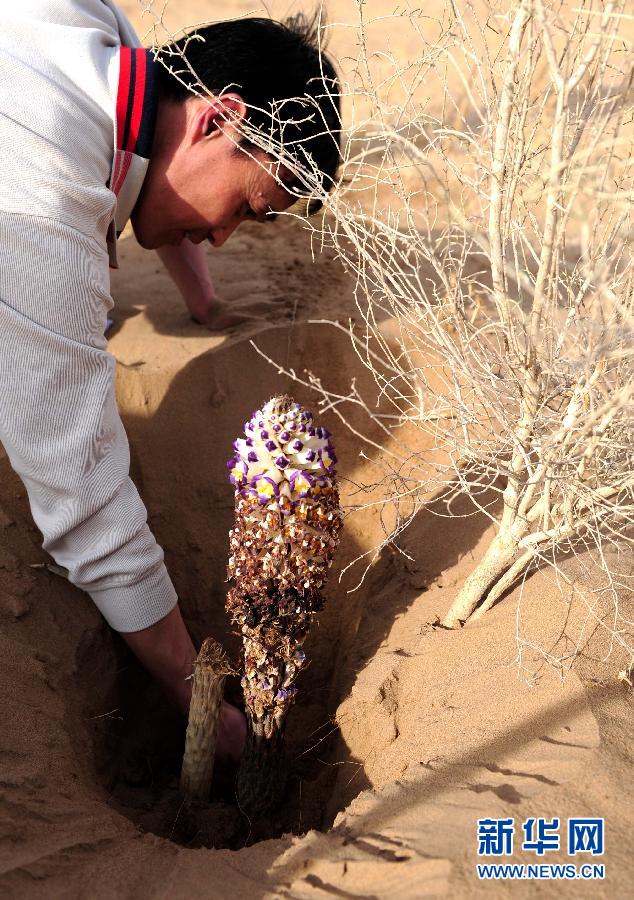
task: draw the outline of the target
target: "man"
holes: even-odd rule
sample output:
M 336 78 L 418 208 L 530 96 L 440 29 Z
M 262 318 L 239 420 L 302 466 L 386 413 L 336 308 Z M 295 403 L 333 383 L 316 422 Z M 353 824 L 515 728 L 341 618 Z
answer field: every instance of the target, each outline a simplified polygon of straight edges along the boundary
M 129 476 L 129 445 L 114 402 L 114 359 L 106 350 L 106 318 L 111 305 L 108 265 L 116 265 L 116 239 L 129 217 L 142 247 L 157 248 L 195 320 L 217 329 L 237 322 L 230 308 L 215 296 L 201 243 L 206 240 L 219 247 L 244 219 L 266 220 L 295 202 L 303 164 L 320 173 L 323 189 L 332 184 L 338 161 L 339 120 L 334 71 L 306 31 L 255 18 L 223 23 L 201 30 L 201 40 L 184 39 L 162 51 L 160 60 L 139 47 L 133 29 L 111 0 L 23 0 L 0 9 L 0 152 L 3 162 L 0 180 L 0 437 L 13 467 L 26 486 L 34 519 L 43 534 L 43 546 L 68 573 L 69 580 L 88 592 L 104 616 L 185 713 L 190 700 L 190 674 L 195 651 L 178 608 L 176 594 L 147 521 L 146 510 Z M 244 739 L 244 719 L 236 709 L 224 703 L 218 755 L 237 759 Z M 284 167 L 259 147 L 258 133 L 274 146 L 290 146 L 294 162 Z M 207 91 L 190 92 L 200 80 Z

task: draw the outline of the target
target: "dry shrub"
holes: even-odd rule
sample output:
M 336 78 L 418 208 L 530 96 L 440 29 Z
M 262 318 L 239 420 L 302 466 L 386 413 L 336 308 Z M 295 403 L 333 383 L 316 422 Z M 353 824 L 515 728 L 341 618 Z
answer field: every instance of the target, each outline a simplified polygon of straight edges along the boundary
M 322 411 L 333 410 L 346 422 L 350 405 L 361 407 L 385 436 L 381 443 L 357 434 L 384 467 L 382 504 L 393 509 L 391 542 L 433 493 L 466 493 L 477 510 L 496 522 L 496 536 L 465 582 L 444 622 L 451 628 L 486 611 L 532 567 L 554 568 L 561 595 L 583 597 L 589 618 L 626 652 L 633 653 L 632 622 L 622 609 L 622 593 L 632 589 L 626 554 L 631 553 L 633 504 L 632 325 L 634 282 L 632 243 L 634 69 L 632 62 L 634 20 L 624 0 L 586 0 L 577 4 L 547 0 L 465 0 L 369 17 L 367 4 L 358 2 L 351 55 L 342 60 L 346 130 L 341 184 L 333 194 L 324 196 L 310 167 L 303 169 L 303 181 L 325 204 L 318 222 L 306 220 L 316 245 L 332 246 L 355 277 L 359 323 L 349 329 L 353 348 L 375 379 L 380 406 L 353 387 L 347 395 L 335 395 L 313 374 L 290 373 L 319 392 Z M 561 560 L 572 555 L 593 572 L 591 589 L 569 578 Z M 260 145 L 297 168 L 291 148 L 266 145 Z M 428 459 L 419 449 L 432 446 Z

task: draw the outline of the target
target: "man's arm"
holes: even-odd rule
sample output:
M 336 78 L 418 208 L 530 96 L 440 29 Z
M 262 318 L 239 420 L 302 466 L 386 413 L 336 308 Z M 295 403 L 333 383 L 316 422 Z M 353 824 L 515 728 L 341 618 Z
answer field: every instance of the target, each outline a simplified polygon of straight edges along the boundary
M 3 340 L 0 361 L 0 435 L 13 467 L 27 488 L 33 516 L 44 537 L 43 546 L 69 573 L 69 580 L 88 593 L 111 626 L 122 636 L 185 713 L 189 702 L 189 676 L 195 652 L 178 610 L 176 593 L 165 567 L 162 552 L 148 526 L 146 510 L 129 475 L 129 446 L 116 404 L 114 382 L 116 361 L 105 347 L 104 329 L 110 301 L 106 249 L 76 230 L 50 218 L 0 211 L 0 331 Z M 238 743 L 245 732 L 236 709 L 223 717 L 231 726 L 227 740 Z
M 139 631 L 121 634 L 123 639 L 148 671 L 156 678 L 172 701 L 187 716 L 191 698 L 193 665 L 197 654 L 178 607 L 175 607 L 168 615 L 150 627 Z M 246 735 L 246 724 L 244 716 L 234 707 L 223 701 L 220 717 L 217 750 L 217 758 L 222 762 L 236 764 L 241 755 Z
M 157 252 L 164 265 L 181 294 L 192 317 L 195 321 L 206 326 L 212 330 L 225 330 L 247 321 L 252 317 L 236 310 L 217 296 L 209 270 L 204 244 L 195 244 L 185 238 L 179 246 L 162 246 Z
M 185 238 L 179 246 L 164 246 L 157 251 L 160 258 L 175 284 L 179 290 L 194 320 L 205 325 L 208 316 L 217 300 L 213 283 L 208 266 L 206 252 L 203 244 L 195 244 Z
M 168 615 L 149 627 L 138 631 L 120 634 L 125 642 L 148 671 L 154 676 L 174 705 L 187 715 L 191 696 L 191 678 L 194 663 L 197 654 L 177 605 Z
M 69 573 L 69 581 L 88 592 L 111 626 L 118 631 L 135 631 L 149 626 L 169 614 L 178 599 L 164 564 L 162 551 L 148 527 L 146 510 L 129 475 L 129 446 L 115 401 L 115 359 L 107 350 L 103 332 L 111 301 L 105 248 L 73 228 L 49 218 L 0 212 L 0 271 L 0 331 L 3 337 L 0 358 L 0 435 L 13 467 L 27 488 L 33 517 L 43 536 L 43 546 Z M 22 267 L 15 260 L 28 260 Z

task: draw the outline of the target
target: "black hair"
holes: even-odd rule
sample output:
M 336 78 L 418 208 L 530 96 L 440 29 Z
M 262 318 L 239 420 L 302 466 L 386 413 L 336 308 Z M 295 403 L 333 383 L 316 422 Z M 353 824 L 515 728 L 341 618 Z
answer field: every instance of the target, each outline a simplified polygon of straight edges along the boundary
M 316 23 L 299 14 L 283 23 L 264 18 L 247 18 L 211 24 L 158 49 L 160 95 L 173 102 L 183 102 L 192 95 L 191 88 L 200 93 L 200 84 L 213 94 L 230 91 L 240 94 L 248 108 L 246 136 L 239 144 L 244 148 L 255 146 L 247 137 L 251 127 L 273 145 L 282 145 L 285 153 L 302 168 L 318 172 L 321 185 L 327 191 L 334 185 L 340 158 L 340 140 L 341 128 L 339 87 L 335 69 L 318 44 Z M 290 188 L 293 192 L 310 193 L 310 188 L 296 178 Z M 322 206 L 313 200 L 309 210 L 311 214 Z

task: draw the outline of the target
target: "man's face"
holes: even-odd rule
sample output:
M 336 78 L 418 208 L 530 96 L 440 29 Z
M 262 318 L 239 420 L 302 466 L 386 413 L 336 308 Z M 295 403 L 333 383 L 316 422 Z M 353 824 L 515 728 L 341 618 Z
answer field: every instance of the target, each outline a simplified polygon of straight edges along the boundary
M 171 139 L 155 142 L 151 163 L 141 194 L 132 214 L 132 223 L 138 242 L 147 249 L 179 244 L 186 238 L 197 244 L 208 239 L 213 246 L 221 246 L 243 221 L 271 221 L 274 213 L 286 210 L 296 200 L 279 184 L 280 167 L 258 151 L 245 152 L 236 148 L 236 133 L 221 121 L 220 126 L 206 118 L 209 106 L 203 101 L 195 100 L 178 107 L 170 106 L 159 119 L 157 128 L 171 129 Z

